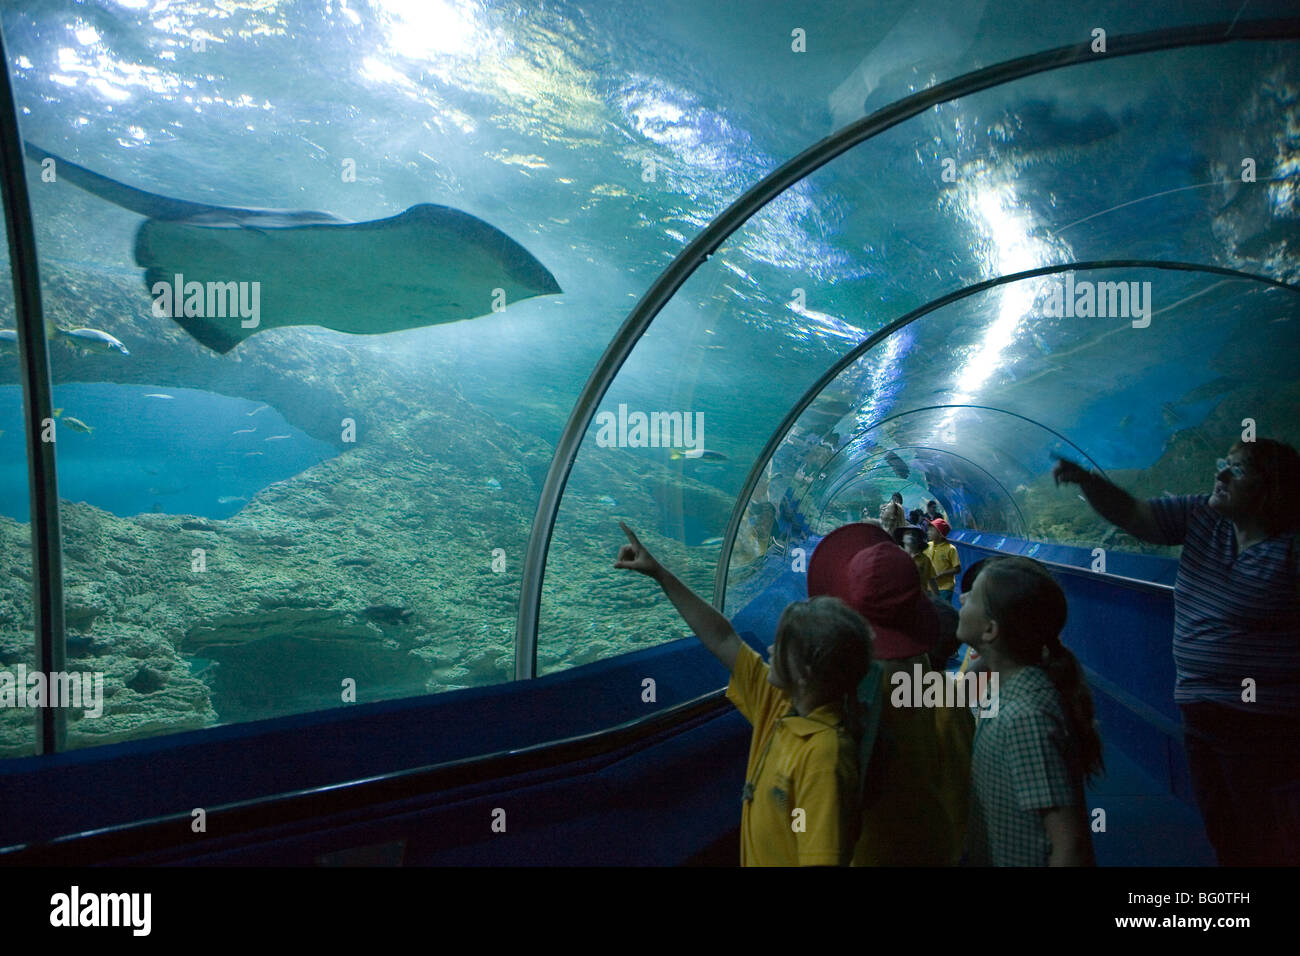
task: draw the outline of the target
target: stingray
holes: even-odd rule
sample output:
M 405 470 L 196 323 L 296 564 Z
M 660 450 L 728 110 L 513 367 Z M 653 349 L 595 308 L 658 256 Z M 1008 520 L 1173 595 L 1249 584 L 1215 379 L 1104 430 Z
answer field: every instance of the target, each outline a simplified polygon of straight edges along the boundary
M 352 223 L 325 212 L 226 207 L 169 198 L 118 182 L 26 143 L 27 158 L 37 162 L 53 159 L 56 177 L 146 218 L 137 231 L 134 254 L 154 301 L 155 314 L 169 315 L 203 346 L 224 354 L 261 329 L 308 324 L 355 334 L 378 334 L 479 317 L 521 299 L 562 292 L 551 272 L 510 236 L 472 215 L 447 206 L 418 204 L 391 218 Z

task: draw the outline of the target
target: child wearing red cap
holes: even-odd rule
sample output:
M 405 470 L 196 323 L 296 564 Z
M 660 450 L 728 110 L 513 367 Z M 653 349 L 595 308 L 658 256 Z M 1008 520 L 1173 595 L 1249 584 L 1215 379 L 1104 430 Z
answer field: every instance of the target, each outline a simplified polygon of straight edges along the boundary
M 856 693 L 871 664 L 870 629 L 865 621 L 842 602 L 826 596 L 788 605 L 778 623 L 770 668 L 739 637 L 726 618 L 661 566 L 626 525 L 619 523 L 630 542 L 622 546 L 614 567 L 642 572 L 658 583 L 696 636 L 732 674 L 726 694 L 753 727 L 742 806 L 741 866 L 848 865 L 861 827 L 857 745 L 863 731 Z
M 956 575 L 962 569 L 956 547 L 946 540 L 951 528 L 947 521 L 941 517 L 932 521 L 927 531 L 929 543 L 924 554 L 930 559 L 936 576 L 935 584 L 942 599 L 951 604 Z
M 940 641 L 939 621 L 933 605 L 922 593 L 915 563 L 890 537 L 873 524 L 857 523 L 838 528 L 819 543 L 808 566 L 808 594 L 836 596 L 867 619 L 873 631 L 873 657 L 883 665 L 882 688 L 886 703 L 881 716 L 881 736 L 890 742 L 881 767 L 871 758 L 872 785 L 879 789 L 863 810 L 862 830 L 853 865 L 955 865 L 960 857 L 968 806 L 969 765 L 973 720 L 967 707 L 915 706 L 913 695 L 897 693 L 916 674 L 931 670 L 929 653 Z

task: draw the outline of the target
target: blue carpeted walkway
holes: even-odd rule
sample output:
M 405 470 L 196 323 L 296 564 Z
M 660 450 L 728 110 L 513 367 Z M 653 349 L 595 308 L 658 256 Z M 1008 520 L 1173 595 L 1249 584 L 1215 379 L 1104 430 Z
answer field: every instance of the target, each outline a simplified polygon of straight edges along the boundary
M 1216 866 L 1215 855 L 1206 835 L 1197 809 L 1174 796 L 1144 772 L 1113 743 L 1103 740 L 1107 773 L 1087 790 L 1089 811 L 1101 808 L 1105 811 L 1105 832 L 1093 832 L 1093 841 L 1098 866 Z

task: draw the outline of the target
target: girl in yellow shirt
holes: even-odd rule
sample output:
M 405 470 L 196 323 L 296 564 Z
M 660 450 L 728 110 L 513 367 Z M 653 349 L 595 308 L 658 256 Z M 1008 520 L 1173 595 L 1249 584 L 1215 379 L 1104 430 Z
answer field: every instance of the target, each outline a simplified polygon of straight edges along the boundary
M 742 641 L 728 620 L 662 566 L 624 523 L 619 523 L 628 538 L 613 566 L 643 573 L 657 582 L 696 636 L 732 674 L 726 695 L 753 726 L 742 805 L 741 866 L 847 865 L 852 857 L 860 826 L 857 745 L 862 719 L 856 693 L 871 664 L 871 631 L 865 620 L 837 598 L 825 596 L 790 604 L 779 619 L 769 667 Z

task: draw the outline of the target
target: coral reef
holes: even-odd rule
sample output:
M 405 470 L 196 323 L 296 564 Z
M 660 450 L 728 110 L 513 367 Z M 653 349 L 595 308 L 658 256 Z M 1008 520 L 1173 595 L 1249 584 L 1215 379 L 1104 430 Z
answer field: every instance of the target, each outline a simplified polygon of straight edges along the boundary
M 524 429 L 535 411 L 505 424 L 461 396 L 431 359 L 402 363 L 362 338 L 318 337 L 309 330 L 270 330 L 217 360 L 163 320 L 139 315 L 140 292 L 124 278 L 83 275 L 52 299 L 52 311 L 66 327 L 72 304 L 94 303 L 78 324 L 101 328 L 128 343 L 131 359 L 111 363 L 59 352 L 54 359 L 56 381 L 109 381 L 207 389 L 271 404 L 295 425 L 340 447 L 340 455 L 262 490 L 230 520 L 159 514 L 119 517 L 84 503 L 64 501 L 61 507 L 68 669 L 103 672 L 105 701 L 101 717 L 68 716 L 68 743 L 74 747 L 342 705 L 344 680 L 354 679 L 358 703 L 511 680 L 521 561 L 552 447 Z M 645 578 L 609 567 L 622 537 L 616 520 L 627 518 L 663 559 L 707 593 L 717 548 L 689 548 L 671 538 L 674 509 L 686 508 L 721 533 L 732 502 L 719 491 L 617 448 L 580 455 L 558 518 L 546 578 L 538 656 L 540 671 L 558 670 L 683 635 L 675 615 Z M 30 530 L 0 517 L 0 668 L 32 663 Z M 33 711 L 0 710 L 0 757 L 32 752 Z M 357 421 L 357 443 L 340 441 L 340 420 Z M 12 362 L 0 370 L 0 381 L 14 382 Z

